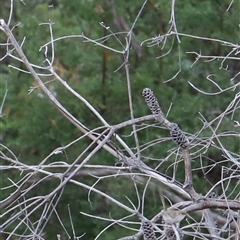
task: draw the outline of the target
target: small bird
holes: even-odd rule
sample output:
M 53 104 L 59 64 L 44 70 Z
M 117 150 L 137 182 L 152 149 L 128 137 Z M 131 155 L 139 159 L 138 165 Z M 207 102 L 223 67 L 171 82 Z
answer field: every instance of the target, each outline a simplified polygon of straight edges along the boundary
M 184 219 L 187 214 L 187 213 L 180 211 L 182 210 L 163 210 L 161 216 L 162 214 L 163 220 L 168 224 L 172 224 L 170 225 L 178 223 Z

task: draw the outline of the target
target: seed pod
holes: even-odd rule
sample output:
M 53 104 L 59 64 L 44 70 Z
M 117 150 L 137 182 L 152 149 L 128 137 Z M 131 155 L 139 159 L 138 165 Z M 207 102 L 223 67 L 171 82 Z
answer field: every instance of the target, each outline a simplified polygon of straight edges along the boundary
M 184 236 L 184 235 L 181 229 L 180 228 L 176 228 L 178 236 L 178 237 L 174 234 L 176 234 L 173 229 L 171 225 L 170 228 L 168 225 L 165 229 L 165 235 L 164 233 L 165 237 L 164 240 L 176 240 L 178 239 L 183 240 Z
M 151 222 L 152 221 L 146 220 L 148 219 L 144 219 L 143 218 L 141 227 L 143 231 L 144 240 L 157 240 L 157 238 L 155 234 L 153 226 Z
M 176 142 L 181 148 L 185 149 L 189 146 L 189 142 L 185 135 L 182 131 L 178 126 L 176 123 L 171 123 L 170 128 L 171 128 L 170 133 L 172 137 L 172 140 Z
M 153 92 L 150 88 L 146 88 L 142 90 L 142 95 L 145 99 L 145 103 L 146 102 L 148 106 L 155 118 L 155 120 L 160 122 L 161 123 L 162 123 L 164 119 L 163 118 L 163 114 L 156 97 L 155 96 Z

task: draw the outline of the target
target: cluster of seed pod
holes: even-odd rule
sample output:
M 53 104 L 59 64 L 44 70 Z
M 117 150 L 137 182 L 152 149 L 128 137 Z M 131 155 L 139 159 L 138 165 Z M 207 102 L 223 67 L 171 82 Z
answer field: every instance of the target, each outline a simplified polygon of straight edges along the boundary
M 144 240 L 157 240 L 157 238 L 155 234 L 153 226 L 151 222 L 152 221 L 146 220 L 148 219 L 144 219 L 143 218 L 141 227 L 143 232 Z
M 155 120 L 161 123 L 163 123 L 165 119 L 164 118 L 162 111 L 157 99 L 154 94 L 152 90 L 149 88 L 144 88 L 142 92 L 142 94 L 144 98 L 147 105 L 151 111 L 155 118 Z M 165 121 L 165 123 L 168 122 L 167 127 L 170 128 L 170 133 L 172 137 L 172 140 L 178 144 L 181 148 L 185 149 L 189 146 L 189 142 L 187 138 L 180 128 L 178 126 L 176 123 L 170 123 L 169 121 Z

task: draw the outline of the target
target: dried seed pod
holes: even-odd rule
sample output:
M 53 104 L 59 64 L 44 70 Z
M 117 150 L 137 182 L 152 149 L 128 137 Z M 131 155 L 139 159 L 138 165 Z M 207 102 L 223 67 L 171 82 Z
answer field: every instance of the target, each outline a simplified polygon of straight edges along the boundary
M 146 102 L 148 106 L 155 118 L 155 120 L 160 122 L 161 124 L 164 121 L 163 114 L 156 97 L 155 96 L 153 92 L 150 88 L 144 88 L 142 92 L 142 96 L 145 98 L 145 102 Z
M 176 228 L 176 229 L 178 233 L 178 237 L 174 234 L 176 234 L 173 229 L 172 227 L 168 227 L 168 225 L 165 229 L 165 236 L 164 240 L 176 240 L 178 239 L 183 240 L 184 235 L 181 229 L 180 228 Z
M 141 227 L 143 231 L 144 240 L 157 240 L 157 238 L 155 234 L 153 226 L 151 222 L 152 221 L 146 220 L 148 219 L 144 219 L 143 218 Z
M 172 137 L 172 140 L 176 142 L 180 147 L 184 149 L 188 147 L 189 146 L 189 142 L 187 138 L 180 128 L 178 126 L 176 123 L 171 123 L 170 128 L 171 128 L 170 133 Z

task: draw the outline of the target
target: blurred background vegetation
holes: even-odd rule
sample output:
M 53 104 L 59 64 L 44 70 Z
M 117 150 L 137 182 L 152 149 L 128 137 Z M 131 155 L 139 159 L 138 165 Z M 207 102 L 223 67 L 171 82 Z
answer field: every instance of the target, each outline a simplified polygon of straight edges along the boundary
M 161 44 L 150 47 L 146 44 L 140 45 L 144 40 L 166 33 L 170 26 L 171 0 L 149 0 L 135 26 L 129 64 L 135 118 L 150 114 L 140 93 L 145 86 L 153 89 L 161 104 L 164 114 L 171 108 L 168 116 L 169 120 L 177 122 L 186 133 L 194 134 L 202 128 L 199 111 L 209 122 L 223 112 L 237 92 L 227 91 L 218 95 L 210 96 L 204 95 L 193 89 L 188 83 L 189 81 L 206 92 L 217 92 L 218 88 L 205 79 L 208 75 L 213 74 L 212 78 L 223 88 L 231 87 L 230 79 L 239 71 L 239 61 L 227 60 L 221 68 L 221 60 L 209 61 L 200 60 L 193 65 L 197 56 L 186 52 L 195 52 L 210 56 L 226 56 L 231 49 L 221 43 L 187 37 L 180 37 L 181 45 L 174 36 L 169 37 L 163 49 Z M 23 65 L 7 57 L 0 65 L 0 100 L 7 93 L 0 122 L 0 141 L 15 153 L 19 160 L 25 163 L 37 164 L 56 148 L 67 144 L 82 134 L 60 114 L 38 88 L 28 95 L 29 89 L 36 86 L 31 76 L 8 67 L 9 64 L 25 69 Z M 110 33 L 98 23 L 103 22 L 115 33 L 121 32 L 118 37 L 124 43 L 126 34 L 131 27 L 144 1 L 100 0 L 96 1 L 84 0 L 65 0 L 45 1 L 25 0 L 25 5 L 15 0 L 12 25 L 21 23 L 12 31 L 20 43 L 26 36 L 23 48 L 31 63 L 42 65 L 44 60 L 43 51 L 39 52 L 39 47 L 51 40 L 48 25 L 42 23 L 54 22 L 53 28 L 54 38 L 70 35 L 79 35 L 83 33 L 90 38 L 97 39 Z M 92 104 L 111 125 L 130 119 L 126 78 L 123 68 L 119 68 L 123 62 L 121 55 L 86 42 L 82 38 L 76 37 L 55 41 L 55 57 L 54 66 L 56 70 L 69 84 Z M 198 36 L 219 39 L 234 43 L 239 43 L 239 8 L 236 1 L 228 12 L 229 0 L 203 1 L 186 0 L 188 1 L 176 1 L 175 13 L 178 32 Z M 88 233 L 82 239 L 93 239 L 106 226 L 106 222 L 92 219 L 81 215 L 81 211 L 104 217 L 110 214 L 114 218 L 124 217 L 125 212 L 95 194 L 91 194 L 91 205 L 87 198 L 88 190 L 76 191 L 76 187 L 69 184 L 65 189 L 57 210 L 67 230 L 71 233 L 71 228 L 67 205 L 71 208 L 76 234 Z M 101 125 L 85 106 L 70 94 L 64 87 L 54 81 L 48 84 L 66 108 L 78 119 L 92 129 Z M 127 195 L 133 202 L 137 200 L 134 188 L 127 179 L 116 178 L 115 182 L 108 178 L 99 184 L 99 188 L 128 204 Z M 155 166 L 169 155 L 168 151 L 175 146 L 170 140 L 147 148 L 141 152 L 147 164 Z M 91 141 L 86 139 L 67 149 L 64 154 L 50 157 L 47 162 L 62 161 L 71 163 Z M 145 215 L 150 218 L 162 208 L 157 192 L 154 188 L 148 191 L 145 206 Z M 170 134 L 166 130 L 150 127 L 139 133 L 140 145 Z M 65 234 L 57 219 L 53 217 L 46 227 L 46 239 L 55 239 L 57 233 Z M 116 161 L 107 152 L 101 151 L 90 161 L 97 163 L 115 165 Z M 212 163 L 224 160 L 221 151 L 211 148 L 201 156 Z M 113 227 L 101 239 L 115 239 L 133 232 L 121 228 Z M 49 181 L 40 185 L 31 194 L 44 195 L 56 186 L 57 182 Z M 202 171 L 194 171 L 195 188 L 203 193 L 208 191 L 211 185 L 199 186 L 199 179 L 203 178 Z M 18 172 L 2 172 L 1 182 L 2 186 L 8 185 L 7 177 L 16 180 L 20 177 Z M 223 119 L 218 132 L 233 131 L 233 122 L 227 117 Z M 131 133 L 131 127 L 118 132 L 131 147 L 135 148 L 133 138 L 124 137 Z M 237 152 L 240 144 L 229 139 L 222 140 L 229 151 Z M 7 20 L 10 2 L 1 0 L 1 17 Z M 113 36 L 104 43 L 114 48 L 122 50 L 121 46 Z M 213 183 L 218 179 L 220 173 L 217 169 L 209 173 Z M 85 176 L 76 179 L 91 185 L 95 182 L 92 178 Z M 174 159 L 169 158 L 167 165 L 162 164 L 161 171 L 165 172 Z M 206 137 L 212 134 L 209 128 L 201 132 L 201 137 Z M 177 179 L 182 182 L 184 178 L 183 169 L 179 169 Z M 3 198 L 10 194 L 9 189 L 1 192 Z M 192 165 L 197 168 L 199 164 L 197 157 Z M 181 65 L 181 72 L 171 81 L 167 81 L 175 76 Z M 6 40 L 4 34 L 0 33 L 1 43 Z M 5 50 L 1 48 L 1 57 L 5 54 Z M 170 50 L 169 55 L 158 58 Z M 228 64 L 228 71 L 224 70 Z

